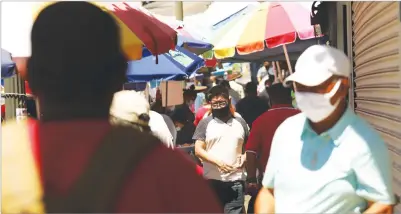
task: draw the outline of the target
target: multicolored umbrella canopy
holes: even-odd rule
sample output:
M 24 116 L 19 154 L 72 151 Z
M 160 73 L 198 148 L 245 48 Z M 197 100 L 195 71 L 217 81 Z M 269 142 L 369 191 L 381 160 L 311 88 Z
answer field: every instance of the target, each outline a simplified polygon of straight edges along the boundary
M 267 48 L 262 51 L 254 52 L 250 54 L 242 55 L 236 54 L 232 57 L 220 59 L 221 62 L 254 62 L 259 61 L 257 62 L 272 61 L 286 61 L 284 49 L 279 46 L 274 48 Z M 314 39 L 304 40 L 297 40 L 293 43 L 287 45 L 287 53 L 290 60 L 295 60 L 299 57 L 301 53 L 309 47 L 316 44 L 325 44 L 328 38 L 326 37 L 319 37 Z
M 177 39 L 177 35 L 176 31 L 156 18 L 145 9 L 140 6 L 140 2 L 120 3 L 122 2 L 99 2 L 94 4 L 100 7 L 108 12 L 116 19 L 120 26 L 122 39 L 122 45 L 123 49 L 130 60 L 137 60 L 142 58 L 142 47 L 146 46 L 152 54 L 156 55 L 168 52 L 170 49 L 174 49 Z M 6 49 L 12 53 L 14 57 L 29 57 L 31 53 L 30 46 L 30 32 L 34 21 L 36 17 L 43 8 L 55 2 L 5 2 L 2 6 L 2 47 Z
M 142 47 L 143 45 L 154 55 L 164 54 L 175 47 L 177 40 L 177 32 L 171 27 L 157 19 L 157 18 L 144 8 L 133 3 L 123 2 L 125 3 L 111 2 L 99 2 L 95 4 L 100 6 L 110 12 L 118 22 L 122 31 L 122 41 L 124 50 L 131 60 L 141 59 Z
M 214 46 L 214 54 L 217 59 L 232 57 L 236 54 L 243 55 L 250 54 L 255 52 L 262 51 L 266 48 L 273 48 L 281 45 L 294 43 L 298 39 L 304 40 L 308 39 L 315 38 L 314 28 L 311 24 L 310 19 L 310 13 L 312 2 L 262 2 L 255 9 L 245 12 L 231 20 L 223 27 L 215 33 L 211 41 Z
M 172 28 L 176 30 L 177 34 L 177 45 L 186 49 L 198 55 L 202 54 L 207 51 L 211 50 L 213 47 L 213 45 L 207 42 L 206 43 L 206 38 L 196 32 L 192 29 L 187 26 L 184 26 L 184 22 L 168 17 L 157 15 L 159 16 L 155 16 L 160 20 L 164 22 Z

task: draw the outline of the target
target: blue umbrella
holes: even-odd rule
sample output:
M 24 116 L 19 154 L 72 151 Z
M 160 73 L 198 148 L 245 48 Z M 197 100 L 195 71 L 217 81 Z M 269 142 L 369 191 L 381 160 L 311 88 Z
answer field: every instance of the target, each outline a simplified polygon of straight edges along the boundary
M 207 42 L 202 41 L 188 36 L 178 34 L 177 37 L 177 46 L 182 47 L 195 54 L 198 55 L 205 53 L 207 51 L 211 50 L 213 47 L 213 45 Z M 147 50 L 142 52 L 142 57 L 152 56 L 152 53 L 145 48 Z
M 15 62 L 12 61 L 11 54 L 5 50 L 3 49 L 1 49 L 1 78 L 7 78 L 13 76 L 15 73 L 15 69 L 16 65 Z
M 204 60 L 196 55 L 181 47 L 176 46 L 175 50 L 171 50 L 167 53 L 158 55 L 158 64 L 155 63 L 155 57 L 151 56 L 145 57 L 140 60 L 134 61 L 129 61 L 128 66 L 127 74 L 128 82 L 141 82 L 155 80 L 178 80 L 183 79 L 189 76 L 201 67 L 204 66 Z M 149 51 L 145 48 L 143 50 L 144 56 L 149 55 L 145 53 Z
M 204 53 L 207 51 L 211 50 L 213 47 L 213 45 L 209 43 L 196 39 L 191 37 L 178 34 L 177 41 L 177 46 L 184 47 L 191 52 L 197 54 L 195 55 L 199 55 Z

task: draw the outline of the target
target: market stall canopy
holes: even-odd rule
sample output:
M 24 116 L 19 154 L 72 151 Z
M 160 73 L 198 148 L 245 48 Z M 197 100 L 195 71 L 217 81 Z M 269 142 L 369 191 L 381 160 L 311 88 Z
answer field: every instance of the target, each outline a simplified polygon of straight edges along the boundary
M 144 7 L 153 13 L 166 16 L 174 16 L 175 6 L 175 2 L 173 1 L 157 1 L 146 4 Z M 206 10 L 211 3 L 211 1 L 202 1 L 196 2 L 188 1 L 184 1 L 183 4 L 183 11 L 185 16 L 202 13 Z
M 3 49 L 1 49 L 1 79 L 10 77 L 14 75 L 15 74 L 16 66 L 15 62 L 12 61 L 12 58 L 10 53 Z
M 161 21 L 162 21 L 177 31 L 177 45 L 185 48 L 191 52 L 196 54 L 198 55 L 202 54 L 207 51 L 211 50 L 214 46 L 206 41 L 205 37 L 196 32 L 192 29 L 190 27 L 184 26 L 184 22 L 168 17 L 158 15 L 154 15 Z
M 241 55 L 236 53 L 233 57 L 221 59 L 222 62 L 253 62 L 257 61 L 261 62 L 268 61 L 284 61 L 286 60 L 283 48 L 279 47 L 269 49 L 265 49 L 262 51 L 256 52 L 249 54 L 245 55 Z M 287 50 L 290 60 L 297 60 L 301 53 L 309 47 L 318 43 L 323 44 L 327 41 L 327 37 L 322 37 L 306 40 L 298 40 L 294 43 L 287 45 Z
M 140 60 L 136 61 L 130 61 L 128 65 L 127 76 L 129 82 L 139 82 L 155 80 L 176 80 L 183 79 L 190 76 L 198 69 L 204 65 L 204 60 L 194 54 L 183 48 L 176 46 L 175 50 L 171 50 L 167 53 L 159 55 L 159 63 L 155 65 L 155 57 L 151 56 L 145 57 Z M 144 52 L 149 51 L 144 48 Z
M 157 19 L 150 13 L 140 6 L 140 2 L 121 3 L 117 2 L 100 2 L 94 3 L 110 13 L 116 20 L 119 23 L 122 34 L 122 43 L 123 49 L 127 56 L 132 60 L 136 60 L 142 58 L 142 48 L 144 45 L 155 55 L 166 53 L 176 45 L 176 31 Z M 2 47 L 9 51 L 15 57 L 28 57 L 31 55 L 30 34 L 33 23 L 36 17 L 43 8 L 55 2 L 3 2 L 1 9 L 1 23 L 2 29 L 1 33 L 2 41 Z
M 266 48 L 272 48 L 283 45 L 294 43 L 297 39 L 304 40 L 315 38 L 314 28 L 310 23 L 310 11 L 312 2 L 262 2 L 254 9 L 249 11 L 245 11 L 240 15 L 231 20 L 214 35 L 211 42 L 214 46 L 214 54 L 217 59 L 229 58 L 235 56 L 235 54 L 244 55 L 262 51 Z
M 191 2 L 184 2 L 184 15 L 183 26 L 191 32 L 195 32 L 199 35 L 202 35 L 206 40 L 201 39 L 210 43 L 210 40 L 215 30 L 220 28 L 226 24 L 230 20 L 234 17 L 238 15 L 241 11 L 248 10 L 250 6 L 254 6 L 260 4 L 257 2 L 219 2 L 215 1 L 210 4 L 202 13 L 193 14 L 185 12 L 185 4 L 189 3 Z M 163 17 L 163 20 L 174 21 L 175 17 L 173 13 L 169 14 L 164 14 L 152 9 L 148 9 L 156 14 Z M 155 2 L 145 6 L 146 8 L 150 8 L 150 5 L 158 3 L 159 4 L 163 4 L 168 3 L 166 2 Z M 168 2 L 173 4 L 175 2 Z M 173 7 L 171 12 L 174 11 Z

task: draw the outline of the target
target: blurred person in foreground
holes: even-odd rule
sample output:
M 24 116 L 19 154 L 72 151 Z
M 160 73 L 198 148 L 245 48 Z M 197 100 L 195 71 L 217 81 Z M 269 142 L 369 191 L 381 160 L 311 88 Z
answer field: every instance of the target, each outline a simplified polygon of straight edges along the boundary
M 258 195 L 255 205 L 255 213 L 392 213 L 392 206 L 395 202 L 393 192 L 390 159 L 386 144 L 377 132 L 367 122 L 357 115 L 349 108 L 345 98 L 349 90 L 349 78 L 351 71 L 351 63 L 345 54 L 341 51 L 326 45 L 313 45 L 303 52 L 296 63 L 295 72 L 285 80 L 286 84 L 293 82 L 298 108 L 303 112 L 285 120 L 278 128 L 273 138 L 270 155 L 262 183 L 263 187 Z
M 257 84 L 253 82 L 248 82 L 245 87 L 245 97 L 239 101 L 236 105 L 236 110 L 245 120 L 250 128 L 252 129 L 252 124 L 256 118 L 257 118 L 266 111 L 267 111 L 269 106 L 267 104 L 263 99 L 257 96 Z
M 253 124 L 248 141 L 245 147 L 247 160 L 246 159 L 247 182 L 247 191 L 252 197 L 248 205 L 247 213 L 254 213 L 254 204 L 258 190 L 260 189 L 260 185 L 261 179 L 269 157 L 272 140 L 276 130 L 283 121 L 289 117 L 300 113 L 300 111 L 292 107 L 291 89 L 284 87 L 282 83 L 277 83 L 266 89 L 268 89 L 271 105 L 272 107 L 257 118 L 253 123 Z
M 127 213 L 220 213 L 221 209 L 213 193 L 202 178 L 196 174 L 194 164 L 182 154 L 171 150 L 162 145 L 155 137 L 132 128 L 119 127 L 127 137 L 128 130 L 133 135 L 132 142 L 123 141 L 117 136 L 109 136 L 117 130 L 109 123 L 110 106 L 114 93 L 122 89 L 127 65 L 127 60 L 122 51 L 118 25 L 111 15 L 89 2 L 56 2 L 45 8 L 40 12 L 33 25 L 31 35 L 32 53 L 28 63 L 28 78 L 33 94 L 39 98 L 40 121 L 30 120 L 23 124 L 10 123 L 2 126 L 2 213 L 44 213 L 39 204 L 45 204 L 47 213 L 59 205 L 71 205 L 76 208 L 65 206 L 58 212 Z M 148 150 L 139 150 L 145 153 L 134 167 L 130 165 L 135 158 L 127 157 L 133 152 L 122 147 L 132 148 L 134 144 L 146 145 L 140 142 L 151 143 L 153 147 Z M 106 177 L 109 178 L 119 166 L 112 165 L 117 160 L 125 160 L 127 173 L 121 173 L 121 177 L 106 185 L 95 185 Z M 90 203 L 105 196 L 91 193 L 108 189 L 113 197 L 98 203 Z M 83 178 L 87 178 L 87 171 L 92 171 L 92 182 L 79 186 Z M 114 153 L 109 155 L 99 154 L 99 149 L 106 153 L 121 148 Z M 84 198 L 79 194 L 69 195 L 76 192 L 86 193 Z M 104 165 L 99 165 L 96 161 L 100 157 Z M 88 166 L 98 165 L 95 169 Z M 114 137 L 120 141 L 111 141 Z
M 226 87 L 219 85 L 212 88 L 209 92 L 212 114 L 199 122 L 193 137 L 195 141 L 195 153 L 203 162 L 204 172 L 204 176 L 210 183 L 217 195 L 221 204 L 224 208 L 224 213 L 244 213 L 244 194 L 245 174 L 244 167 L 245 155 L 243 150 L 243 146 L 246 142 L 249 133 L 249 129 L 244 119 L 240 117 L 235 116 L 230 109 L 230 104 L 229 93 Z
M 125 91 L 120 91 L 114 94 L 112 104 L 110 108 L 110 112 L 111 122 L 114 124 L 128 124 L 144 132 L 151 133 L 155 136 L 169 148 L 174 148 L 175 146 L 173 143 L 173 138 L 162 116 L 156 112 L 150 110 L 149 104 L 143 95 L 139 92 L 131 90 L 123 90 Z

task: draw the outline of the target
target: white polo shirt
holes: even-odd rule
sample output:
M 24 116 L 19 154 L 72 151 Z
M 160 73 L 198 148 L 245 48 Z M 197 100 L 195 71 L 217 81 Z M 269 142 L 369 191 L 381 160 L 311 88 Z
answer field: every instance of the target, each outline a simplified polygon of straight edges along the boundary
M 224 162 L 224 163 L 233 165 L 237 164 L 238 158 L 242 153 L 244 144 L 249 134 L 249 129 L 244 119 L 240 117 L 235 116 L 227 121 L 226 123 L 217 118 L 213 118 L 213 115 L 200 120 L 193 137 L 194 140 L 203 140 L 206 144 L 206 150 L 208 154 Z M 221 173 L 216 166 L 208 162 L 204 162 L 203 167 L 203 174 L 206 179 L 211 179 L 223 181 L 233 181 L 244 180 L 245 178 L 244 169 L 239 169 L 232 173 Z

